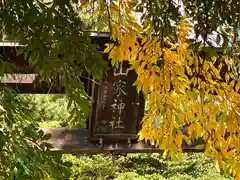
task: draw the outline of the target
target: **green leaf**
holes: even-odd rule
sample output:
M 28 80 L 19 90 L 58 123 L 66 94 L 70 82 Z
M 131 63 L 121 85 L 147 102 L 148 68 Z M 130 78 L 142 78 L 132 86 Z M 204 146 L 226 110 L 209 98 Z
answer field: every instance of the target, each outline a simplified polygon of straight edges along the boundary
M 17 50 L 16 55 L 18 56 L 24 53 L 24 48 L 19 48 L 21 49 Z
M 216 42 L 219 46 L 221 40 L 221 36 L 218 34 L 217 33 Z

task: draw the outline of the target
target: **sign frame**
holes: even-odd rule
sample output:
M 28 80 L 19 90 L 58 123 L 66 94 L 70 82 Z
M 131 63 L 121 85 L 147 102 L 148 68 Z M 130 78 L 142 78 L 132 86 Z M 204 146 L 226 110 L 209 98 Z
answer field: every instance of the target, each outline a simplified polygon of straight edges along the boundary
M 137 79 L 134 79 L 131 84 L 132 88 L 135 88 L 137 102 L 132 102 L 133 105 L 135 103 L 132 108 L 132 109 L 136 110 L 132 113 L 135 113 L 135 118 L 131 120 L 132 121 L 128 123 L 131 125 L 131 123 L 135 123 L 134 130 L 134 132 L 128 133 L 105 133 L 96 133 L 95 131 L 95 127 L 96 127 L 95 123 L 99 121 L 98 114 L 98 106 L 101 106 L 101 102 L 99 102 L 101 94 L 100 95 L 101 85 L 109 76 L 113 76 L 114 69 L 109 62 L 110 69 L 108 71 L 106 76 L 104 77 L 99 81 L 94 80 L 90 82 L 88 83 L 90 83 L 88 91 L 88 95 L 92 98 L 92 105 L 90 114 L 88 120 L 88 137 L 89 141 L 100 141 L 100 139 L 104 142 L 120 142 L 125 141 L 137 142 L 138 138 L 137 132 L 138 133 L 141 127 L 141 122 L 144 115 L 145 103 L 145 101 L 144 96 L 142 92 L 138 93 L 136 89 L 137 88 L 133 86 L 133 82 Z M 128 70 L 131 74 L 135 73 L 137 78 L 137 74 L 133 71 Z M 125 67 L 130 65 L 126 62 L 124 62 Z M 109 87 L 112 84 L 108 84 Z M 124 76 L 127 77 L 131 77 L 129 76 Z M 133 80 L 132 78 L 130 81 Z

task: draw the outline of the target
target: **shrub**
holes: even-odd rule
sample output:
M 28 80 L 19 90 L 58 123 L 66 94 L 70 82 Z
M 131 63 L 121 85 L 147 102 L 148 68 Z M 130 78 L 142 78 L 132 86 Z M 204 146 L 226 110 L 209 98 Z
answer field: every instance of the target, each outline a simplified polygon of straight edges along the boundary
M 26 101 L 28 101 L 28 105 L 34 113 L 34 119 L 38 122 L 39 122 L 41 128 L 53 128 L 71 126 L 70 122 L 72 121 L 71 112 L 73 109 L 72 107 L 68 107 L 68 104 L 67 97 L 63 95 L 54 95 L 50 94 L 46 95 L 38 94 L 22 94 L 18 96 Z M 79 115 L 77 118 L 74 115 L 74 120 L 77 127 L 86 127 L 86 119 Z
M 120 173 L 118 177 L 117 176 L 116 180 L 166 180 L 165 178 L 158 174 L 144 175 L 140 175 L 134 172 L 126 172 L 124 173 Z
M 161 154 L 130 154 L 125 157 L 120 155 L 116 161 L 109 155 L 102 156 L 104 155 L 83 156 L 79 158 L 72 155 L 64 155 L 65 161 L 71 162 L 73 164 L 71 168 L 72 174 L 72 180 L 109 180 L 113 179 L 120 180 L 165 180 L 196 180 L 228 180 L 233 179 L 222 175 L 216 170 L 211 161 L 201 153 L 190 153 L 184 155 L 183 159 L 179 161 L 174 162 L 162 159 Z
M 78 158 L 72 155 L 64 155 L 64 160 L 72 163 L 71 172 L 72 170 L 72 176 L 71 180 L 94 179 L 101 180 L 108 179 L 114 176 L 117 169 L 116 165 L 113 162 L 110 157 L 105 157 L 101 155 L 85 156 Z

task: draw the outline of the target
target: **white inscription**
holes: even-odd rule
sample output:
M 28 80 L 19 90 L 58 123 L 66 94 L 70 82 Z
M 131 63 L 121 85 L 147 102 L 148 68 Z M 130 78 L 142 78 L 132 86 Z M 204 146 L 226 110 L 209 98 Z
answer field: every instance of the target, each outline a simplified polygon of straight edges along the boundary
M 114 73 L 113 71 L 115 77 L 116 76 L 122 76 L 120 75 L 124 76 L 127 76 L 129 71 L 128 67 L 126 70 L 123 70 L 123 61 L 122 63 L 121 61 L 120 66 L 118 69 L 114 69 Z

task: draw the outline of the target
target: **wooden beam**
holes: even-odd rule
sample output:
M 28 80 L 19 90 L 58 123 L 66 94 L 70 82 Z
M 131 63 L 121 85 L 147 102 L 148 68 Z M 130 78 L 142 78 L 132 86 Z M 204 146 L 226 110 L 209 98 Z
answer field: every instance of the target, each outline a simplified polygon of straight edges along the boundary
M 1 84 L 0 86 L 5 87 L 7 87 L 13 89 L 16 93 L 25 94 L 64 94 L 65 92 L 64 88 L 60 88 L 55 85 L 51 85 L 51 84 L 44 82 L 40 82 L 42 83 L 9 83 Z
M 39 81 L 38 78 L 37 74 L 5 74 L 7 75 L 1 78 L 0 79 L 0 87 L 8 87 L 15 91 L 16 93 L 23 94 L 62 94 L 66 93 L 65 89 L 56 83 L 49 83 L 46 81 Z M 85 91 L 87 91 L 89 82 L 90 81 L 86 78 L 80 77 L 81 81 L 84 83 L 84 87 Z
M 147 144 L 143 142 L 133 143 L 132 143 L 130 147 L 127 142 L 123 143 L 124 142 L 108 143 L 103 141 L 103 145 L 104 146 L 100 147 L 98 142 L 90 142 L 88 139 L 88 131 L 87 129 L 77 128 L 71 129 L 71 130 L 67 128 L 51 128 L 47 129 L 43 129 L 44 133 L 50 135 L 50 139 L 46 141 L 49 143 L 53 146 L 51 150 L 52 152 L 68 153 L 76 154 L 81 153 L 88 154 L 109 153 L 113 152 L 118 153 L 135 153 L 158 152 L 162 152 L 162 151 Z M 198 141 L 196 141 L 191 145 L 190 146 L 185 143 L 183 144 L 183 148 L 184 152 L 202 152 L 205 150 L 203 149 L 198 150 L 195 148 L 198 144 L 199 145 L 204 143 L 203 139 Z

